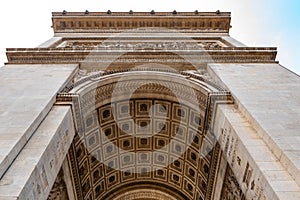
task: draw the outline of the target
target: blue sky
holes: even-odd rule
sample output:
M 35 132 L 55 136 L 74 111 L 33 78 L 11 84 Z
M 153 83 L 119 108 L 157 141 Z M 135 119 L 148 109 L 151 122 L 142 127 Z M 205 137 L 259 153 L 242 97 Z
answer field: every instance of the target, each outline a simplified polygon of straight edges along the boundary
M 285 1 L 281 0 L 266 0 L 261 2 L 261 6 L 257 6 L 255 12 L 260 19 L 258 20 L 257 24 L 260 29 L 257 36 L 243 36 L 242 41 L 246 40 L 248 45 L 252 45 L 259 46 L 261 45 L 274 46 L 278 47 L 278 54 L 277 58 L 281 64 L 300 74 L 300 63 L 297 61 L 300 56 L 300 12 L 300 1 L 294 0 L 289 0 Z M 235 34 L 238 39 L 240 30 L 236 30 Z
M 232 0 L 190 0 L 186 1 L 180 0 L 106 0 L 31 0 L 24 1 L 18 0 L 11 0 L 9 1 L 1 1 L 0 6 L 1 38 L 0 36 L 0 65 L 6 61 L 5 52 L 5 47 L 35 47 L 44 41 L 52 37 L 53 33 L 51 29 L 51 12 L 64 10 L 71 11 L 105 11 L 109 9 L 113 11 L 128 11 L 132 9 L 134 11 L 149 11 L 153 9 L 157 11 L 172 11 L 175 9 L 178 11 L 192 11 L 196 10 L 203 11 L 214 11 L 219 10 L 232 12 L 232 24 L 233 28 L 230 31 L 231 36 L 243 43 L 249 46 L 267 46 L 278 47 L 278 54 L 277 58 L 282 65 L 295 72 L 300 74 L 300 63 L 297 61 L 300 56 L 300 0 L 254 0 L 250 1 Z

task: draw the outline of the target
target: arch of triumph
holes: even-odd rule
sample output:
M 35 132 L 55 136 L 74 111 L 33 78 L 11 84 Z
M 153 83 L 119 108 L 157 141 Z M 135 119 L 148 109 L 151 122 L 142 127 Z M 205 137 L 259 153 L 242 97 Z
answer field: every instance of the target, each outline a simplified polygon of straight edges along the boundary
M 54 37 L 35 48 L 7 48 L 8 61 L 0 70 L 0 199 L 50 199 L 90 200 L 97 199 L 179 200 L 183 199 L 208 200 L 242 200 L 246 199 L 273 200 L 279 199 L 286 200 L 300 199 L 300 78 L 276 62 L 276 48 L 262 47 L 248 47 L 229 36 L 231 13 L 223 12 L 122 12 L 65 12 L 53 12 L 53 23 Z

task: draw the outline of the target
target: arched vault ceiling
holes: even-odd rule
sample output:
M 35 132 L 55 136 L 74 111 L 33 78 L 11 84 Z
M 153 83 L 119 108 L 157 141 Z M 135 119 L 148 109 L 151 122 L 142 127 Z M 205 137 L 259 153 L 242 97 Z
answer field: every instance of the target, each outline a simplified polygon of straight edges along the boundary
M 109 199 L 128 194 L 134 195 L 133 189 L 145 189 L 144 185 L 155 186 L 167 197 L 177 195 L 177 199 L 205 199 L 214 176 L 216 150 L 214 149 L 215 139 L 209 128 L 210 119 L 213 111 L 214 104 L 217 100 L 228 101 L 228 93 L 221 91 L 208 81 L 192 74 L 176 74 L 171 72 L 149 71 L 140 70 L 120 73 L 103 74 L 86 78 L 78 84 L 71 86 L 69 94 L 62 94 L 58 96 L 58 101 L 72 101 L 75 119 L 78 133 L 75 138 L 69 155 L 73 170 L 72 174 L 77 174 L 75 179 L 77 195 L 85 199 Z

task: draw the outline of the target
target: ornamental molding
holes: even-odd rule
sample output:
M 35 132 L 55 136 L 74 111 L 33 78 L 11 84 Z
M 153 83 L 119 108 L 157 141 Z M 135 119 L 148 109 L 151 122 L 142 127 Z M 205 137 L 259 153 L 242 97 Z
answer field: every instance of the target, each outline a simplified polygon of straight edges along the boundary
M 68 32 L 107 32 L 121 32 L 128 29 L 143 28 L 158 28 L 177 29 L 181 31 L 186 30 L 197 30 L 197 32 L 208 32 L 206 31 L 223 33 L 222 32 L 228 33 L 230 28 L 230 13 L 221 12 L 213 13 L 189 12 L 151 12 L 132 12 L 128 13 L 122 12 L 90 12 L 78 13 L 70 12 L 72 13 L 65 12 L 61 13 L 55 12 L 52 17 L 53 29 L 55 33 Z
M 194 169 L 194 173 L 198 168 L 196 179 L 189 177 L 190 175 L 182 176 L 169 167 L 161 171 L 169 182 L 163 181 L 165 185 L 174 189 L 175 188 L 191 199 L 205 198 L 205 196 L 210 196 L 214 185 L 214 177 L 216 173 L 216 169 L 214 169 L 219 158 L 219 147 L 214 148 L 215 139 L 209 128 L 217 103 L 228 103 L 231 99 L 229 93 L 211 81 L 205 70 L 203 71 L 192 71 L 178 72 L 170 70 L 152 69 L 137 69 L 133 71 L 125 70 L 119 71 L 96 72 L 84 75 L 81 71 L 81 77 L 62 93 L 57 96 L 57 104 L 71 104 L 72 106 L 74 119 L 78 135 L 76 135 L 70 151 L 70 166 L 78 166 L 79 171 L 72 169 L 75 175 L 74 180 L 74 189 L 79 196 L 86 197 L 93 190 L 99 189 L 99 196 L 105 197 L 111 194 L 112 190 L 118 191 L 118 187 L 127 189 L 126 184 L 140 183 L 144 178 L 138 180 L 139 177 L 123 183 L 121 178 L 125 177 L 124 173 L 112 171 L 104 178 L 94 184 L 86 186 L 86 180 L 93 180 L 94 170 L 97 168 L 84 164 L 91 162 L 98 166 L 98 161 L 90 161 L 94 160 L 86 153 L 82 156 L 78 156 L 80 152 L 86 152 L 86 150 L 80 150 L 86 145 L 86 149 L 98 149 L 89 145 L 91 135 L 100 133 L 94 130 L 102 123 L 103 130 L 112 125 L 111 121 L 101 123 L 103 112 L 112 106 L 120 111 L 125 99 L 120 99 L 115 102 L 110 102 L 113 90 L 116 95 L 122 97 L 131 88 L 136 88 L 136 85 L 143 85 L 136 90 L 137 97 L 132 96 L 131 102 L 161 102 L 165 105 L 173 105 L 178 103 L 170 91 L 179 91 L 174 93 L 181 95 L 179 98 L 185 99 L 192 105 L 189 109 L 198 105 L 201 109 L 203 126 L 197 130 L 198 135 L 201 140 L 201 144 L 205 144 L 207 153 L 202 159 L 202 163 L 206 163 L 209 170 L 205 169 L 203 174 L 203 167 L 196 167 L 198 162 L 194 163 L 189 160 L 189 153 L 179 159 L 186 163 L 181 166 L 189 165 L 189 169 Z M 155 80 L 147 84 L 147 80 L 133 78 L 131 75 L 139 76 L 139 73 L 146 74 L 153 78 L 155 74 L 160 73 L 165 76 Z M 199 86 L 194 88 L 194 92 L 197 97 L 196 101 L 192 98 L 185 82 L 181 83 L 180 78 L 188 82 Z M 109 183 L 109 177 L 115 176 L 117 183 L 106 190 L 104 185 Z M 180 177 L 179 186 L 175 186 L 171 177 Z M 192 144 L 187 152 L 203 149 Z M 178 112 L 173 112 L 166 122 L 169 123 Z M 125 80 L 118 81 L 121 75 L 129 78 Z M 154 180 L 156 185 L 162 183 L 159 178 Z M 135 148 L 141 144 L 138 140 L 135 140 Z M 156 178 L 160 176 L 153 172 L 151 176 Z M 142 119 L 139 116 L 135 113 L 135 119 Z M 123 140 L 123 136 L 112 141 Z M 153 98 L 148 98 L 149 93 L 153 95 Z M 129 124 L 127 118 L 122 121 Z M 159 136 L 161 140 L 168 136 Z M 120 84 L 118 89 L 116 89 L 116 83 Z M 159 95 L 163 95 L 163 99 L 159 99 Z M 97 155 L 95 151 L 89 155 Z M 201 183 L 196 184 L 198 179 L 200 181 L 201 176 Z M 192 187 L 200 187 L 193 191 Z M 189 105 L 183 105 L 183 107 L 189 107 Z M 115 143 L 121 145 L 122 148 L 123 143 Z M 102 164 L 103 170 L 106 166 Z M 133 107 L 137 108 L 138 103 Z M 92 173 L 85 173 L 90 170 Z M 130 135 L 125 137 L 130 139 Z M 192 116 L 190 113 L 186 116 Z
M 220 48 L 213 48 L 198 50 L 172 50 L 173 52 L 169 50 L 134 50 L 136 49 L 128 50 L 96 50 L 92 48 L 90 49 L 70 49 L 66 48 L 62 49 L 53 48 L 23 49 L 7 49 L 8 64 L 30 64 L 63 63 L 100 63 L 111 62 L 113 58 L 115 63 L 128 63 L 139 62 L 148 63 L 153 62 L 176 63 L 187 63 L 186 59 L 180 57 L 178 54 L 187 54 L 190 58 L 190 62 L 197 63 L 212 63 L 210 62 L 220 63 L 276 63 L 275 59 L 277 53 L 276 48 L 267 48 L 224 47 Z M 119 54 L 124 54 L 116 60 L 114 56 Z

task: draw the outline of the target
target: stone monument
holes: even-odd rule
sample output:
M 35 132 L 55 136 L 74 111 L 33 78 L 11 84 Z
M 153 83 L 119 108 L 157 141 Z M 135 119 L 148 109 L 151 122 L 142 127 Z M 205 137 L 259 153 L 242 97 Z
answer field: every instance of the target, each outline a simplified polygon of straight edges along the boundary
M 155 12 L 114 12 L 110 10 L 106 12 L 54 12 L 52 16 L 54 37 L 35 48 L 7 48 L 8 62 L 0 70 L 0 199 L 37 199 L 104 200 L 108 199 L 149 200 L 242 200 L 246 199 L 273 200 L 300 199 L 300 77 L 280 65 L 276 60 L 277 49 L 272 47 L 248 47 L 229 36 L 231 15 L 227 12 Z

